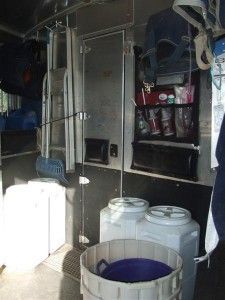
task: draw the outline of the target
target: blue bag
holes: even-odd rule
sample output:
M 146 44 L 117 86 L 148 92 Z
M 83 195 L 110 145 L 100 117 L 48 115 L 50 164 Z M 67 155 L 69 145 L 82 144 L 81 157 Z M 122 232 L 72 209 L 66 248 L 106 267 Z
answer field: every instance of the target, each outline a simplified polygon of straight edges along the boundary
M 152 84 L 155 82 L 157 76 L 163 76 L 184 73 L 198 69 L 194 57 L 194 46 L 192 43 L 192 30 L 187 21 L 186 21 L 171 9 L 168 9 L 150 17 L 146 29 L 144 52 L 142 57 L 144 61 L 145 82 Z

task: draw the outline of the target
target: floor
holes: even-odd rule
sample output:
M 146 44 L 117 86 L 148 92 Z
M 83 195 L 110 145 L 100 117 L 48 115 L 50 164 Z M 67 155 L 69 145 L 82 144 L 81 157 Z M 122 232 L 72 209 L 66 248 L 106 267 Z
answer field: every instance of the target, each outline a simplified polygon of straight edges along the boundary
M 41 264 L 32 272 L 28 272 L 19 274 L 15 274 L 7 273 L 3 272 L 0 276 L 0 299 L 3 300 L 76 300 L 81 299 L 79 289 L 79 282 L 76 281 L 67 276 L 64 276 L 63 274 L 51 269 L 43 264 Z
M 79 266 L 76 266 L 76 273 L 70 273 L 71 267 L 74 268 L 77 263 L 77 259 L 71 260 L 71 253 L 74 253 L 67 247 L 60 251 L 54 256 L 38 266 L 34 271 L 18 274 L 13 274 L 3 270 L 2 275 L 0 270 L 0 300 L 79 300 L 81 299 L 79 283 L 78 279 L 74 277 L 78 272 Z M 207 268 L 207 264 L 206 262 L 199 265 L 196 286 L 196 291 L 194 300 L 225 300 L 225 244 L 221 244 L 212 256 L 210 263 L 210 268 Z M 67 253 L 65 257 L 69 258 L 65 265 L 65 259 L 62 267 L 66 272 L 60 271 L 61 260 L 63 256 L 62 253 Z M 77 256 L 77 251 L 74 255 Z
M 66 244 L 50 256 L 32 271 L 20 273 L 12 273 L 5 268 L 0 269 L 0 300 L 77 300 L 82 299 L 80 292 L 80 284 L 79 282 L 80 276 L 79 257 L 83 250 L 74 248 L 67 244 Z

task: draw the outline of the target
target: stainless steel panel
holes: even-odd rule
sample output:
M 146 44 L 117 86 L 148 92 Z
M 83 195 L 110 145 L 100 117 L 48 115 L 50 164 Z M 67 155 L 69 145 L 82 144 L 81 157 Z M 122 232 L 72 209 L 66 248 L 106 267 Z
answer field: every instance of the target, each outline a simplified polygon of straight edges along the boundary
M 210 153 L 211 149 L 211 105 L 212 107 L 211 100 L 212 96 L 211 83 L 208 76 L 208 72 L 201 72 L 201 79 L 200 98 L 199 121 L 199 129 L 200 139 L 199 143 L 200 147 L 200 153 L 198 165 L 198 173 L 199 181 L 206 185 L 212 186 L 214 182 L 216 174 L 216 171 L 211 169 L 211 157 Z
M 134 0 L 134 23 L 135 25 L 146 24 L 150 15 L 153 15 L 167 8 L 171 7 L 174 1 L 172 0 L 156 0 L 158 1 L 152 0 Z
M 133 0 L 116 0 L 114 1 L 108 2 L 101 4 L 83 8 L 77 11 L 77 21 L 78 35 L 83 35 L 100 31 L 119 26 L 126 24 L 133 23 Z
M 85 54 L 84 67 L 84 110 L 90 115 L 90 119 L 84 121 L 84 138 L 109 139 L 111 144 L 118 144 L 118 157 L 116 158 L 111 157 L 109 166 L 110 168 L 121 169 L 122 147 L 122 136 L 123 122 L 122 118 L 123 114 L 123 92 L 124 88 L 123 79 L 124 70 L 123 47 L 124 41 L 123 32 L 107 35 L 85 41 L 84 46 L 87 50 L 88 53 Z

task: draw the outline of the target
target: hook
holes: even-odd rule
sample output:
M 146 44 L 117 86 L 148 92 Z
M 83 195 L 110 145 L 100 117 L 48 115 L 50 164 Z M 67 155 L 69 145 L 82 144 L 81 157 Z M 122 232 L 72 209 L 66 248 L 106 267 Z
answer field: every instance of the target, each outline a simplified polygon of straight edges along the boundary
M 45 26 L 45 28 L 51 32 L 55 31 L 54 30 L 54 28 L 61 27 L 62 28 L 66 28 L 68 27 L 64 25 L 63 26 L 62 21 L 58 21 L 60 22 L 56 21 L 54 25 L 51 27 Z

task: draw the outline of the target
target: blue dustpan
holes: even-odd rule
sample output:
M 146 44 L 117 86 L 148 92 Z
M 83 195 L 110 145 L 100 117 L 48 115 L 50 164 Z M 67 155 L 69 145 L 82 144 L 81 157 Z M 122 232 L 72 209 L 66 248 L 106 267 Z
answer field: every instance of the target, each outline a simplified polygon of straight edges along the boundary
M 50 177 L 59 180 L 60 182 L 65 184 L 68 185 L 68 182 L 66 178 L 65 177 L 65 169 L 64 165 L 62 161 L 58 159 L 48 158 L 42 156 L 38 156 L 37 160 L 36 161 L 36 168 L 37 172 L 47 177 Z

